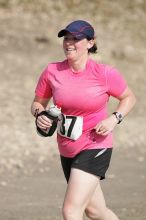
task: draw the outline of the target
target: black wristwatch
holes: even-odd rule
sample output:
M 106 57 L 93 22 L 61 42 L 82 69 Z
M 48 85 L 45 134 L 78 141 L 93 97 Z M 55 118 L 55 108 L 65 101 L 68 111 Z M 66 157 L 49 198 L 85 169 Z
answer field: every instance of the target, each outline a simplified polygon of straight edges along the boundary
M 115 115 L 118 121 L 117 125 L 118 124 L 122 122 L 121 121 L 123 120 L 123 117 L 121 113 L 117 112 L 114 112 L 111 114 Z

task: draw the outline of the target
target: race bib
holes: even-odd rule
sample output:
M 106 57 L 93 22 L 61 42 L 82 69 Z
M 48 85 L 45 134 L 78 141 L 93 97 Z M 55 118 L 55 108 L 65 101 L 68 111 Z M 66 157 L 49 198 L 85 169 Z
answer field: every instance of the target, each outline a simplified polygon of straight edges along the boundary
M 67 115 L 61 114 L 61 116 L 59 116 L 59 117 L 57 128 L 58 135 L 59 133 L 60 135 L 73 140 L 77 140 L 82 134 L 83 126 L 83 117 L 81 116 L 77 116 Z

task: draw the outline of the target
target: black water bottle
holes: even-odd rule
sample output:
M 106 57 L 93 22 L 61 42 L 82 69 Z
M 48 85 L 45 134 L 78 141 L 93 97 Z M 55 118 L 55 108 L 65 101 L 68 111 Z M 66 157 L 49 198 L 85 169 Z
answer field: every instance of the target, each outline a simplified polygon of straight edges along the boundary
M 37 133 L 42 136 L 45 137 L 52 136 L 54 133 L 57 127 L 58 118 L 61 113 L 61 108 L 58 107 L 54 105 L 52 106 L 50 106 L 49 110 L 43 111 L 37 115 L 36 119 L 36 123 Z M 37 126 L 37 120 L 38 116 L 42 116 L 40 115 L 44 115 L 50 119 L 52 123 L 52 126 L 51 127 L 46 129 L 42 129 Z

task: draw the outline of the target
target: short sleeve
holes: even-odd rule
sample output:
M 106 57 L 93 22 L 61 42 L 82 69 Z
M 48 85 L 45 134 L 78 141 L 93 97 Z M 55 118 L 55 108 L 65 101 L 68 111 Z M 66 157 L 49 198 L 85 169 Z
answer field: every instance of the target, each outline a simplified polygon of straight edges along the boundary
M 127 84 L 124 78 L 120 72 L 115 68 L 110 67 L 106 67 L 106 71 L 104 72 L 106 72 L 107 86 L 107 90 L 108 94 L 114 97 L 119 97 L 123 93 L 127 86 Z
M 38 81 L 38 83 L 36 87 L 35 92 L 36 96 L 43 98 L 44 98 L 48 99 L 52 97 L 52 91 L 49 81 L 49 72 L 47 67 L 42 73 Z

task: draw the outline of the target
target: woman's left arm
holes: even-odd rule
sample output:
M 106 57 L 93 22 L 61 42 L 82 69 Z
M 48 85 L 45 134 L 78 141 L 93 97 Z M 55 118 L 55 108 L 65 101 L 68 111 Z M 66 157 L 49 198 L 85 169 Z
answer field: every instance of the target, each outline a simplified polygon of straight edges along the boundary
M 96 125 L 95 129 L 97 134 L 104 135 L 106 135 L 110 133 L 119 122 L 119 120 L 117 116 L 116 115 L 117 114 L 123 118 L 131 111 L 134 106 L 136 102 L 136 100 L 135 96 L 131 90 L 127 87 L 121 96 L 117 98 L 119 101 L 119 103 L 116 109 L 115 110 L 116 114 L 115 113 L 111 115 L 106 119 L 102 121 L 98 124 Z

